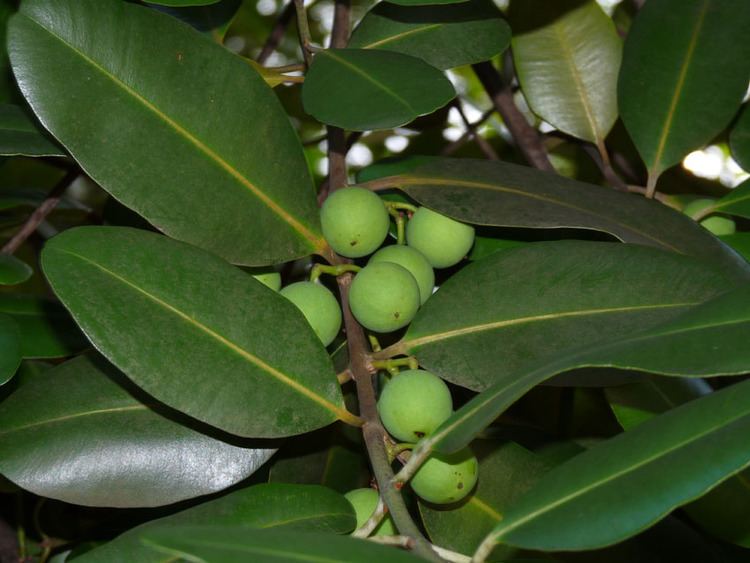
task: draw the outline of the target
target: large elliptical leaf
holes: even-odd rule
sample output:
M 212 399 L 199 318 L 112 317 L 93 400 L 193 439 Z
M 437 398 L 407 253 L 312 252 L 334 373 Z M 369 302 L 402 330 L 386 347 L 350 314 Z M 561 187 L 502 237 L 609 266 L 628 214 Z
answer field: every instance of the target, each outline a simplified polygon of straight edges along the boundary
M 543 550 L 581 550 L 606 546 L 630 537 L 667 515 L 673 509 L 703 494 L 750 463 L 750 453 L 745 438 L 750 430 L 750 382 L 745 381 L 669 411 L 625 433 L 603 442 L 547 473 L 528 494 L 518 502 L 491 534 L 495 540 L 521 547 Z
M 10 254 L 0 253 L 0 285 L 17 285 L 26 281 L 32 276 L 33 272 L 32 268 L 27 264 Z
M 433 448 L 446 452 L 455 451 L 465 446 L 507 408 L 531 388 L 558 373 L 581 367 L 614 367 L 680 376 L 703 377 L 750 373 L 750 359 L 745 352 L 744 344 L 750 337 L 750 285 L 745 284 L 657 326 L 593 346 L 584 346 L 561 353 L 555 361 L 531 368 L 505 377 L 461 407 L 416 449 L 424 451 Z
M 691 151 L 707 143 L 724 128 L 735 114 L 746 91 L 750 75 L 750 45 L 745 36 L 750 24 L 750 4 L 744 0 L 649 0 L 638 13 L 625 42 L 618 88 L 618 99 L 621 117 L 649 171 L 649 185 L 654 186 L 659 175 L 666 169 L 678 162 Z
M 371 180 L 363 185 L 372 189 L 399 188 L 421 204 L 462 221 L 475 224 L 493 226 L 542 228 L 581 228 L 606 232 L 625 242 L 647 245 L 705 258 L 743 279 L 747 280 L 750 266 L 733 251 L 688 217 L 666 206 L 633 194 L 627 194 L 510 163 L 475 159 L 434 158 L 407 171 L 391 176 Z
M 750 109 L 750 105 L 746 105 L 732 131 L 729 138 L 731 151 L 734 158 L 745 171 L 750 171 Z
M 74 2 L 27 0 L 9 25 L 10 58 L 20 87 L 43 124 L 67 148 L 83 169 L 112 195 L 169 235 L 212 251 L 234 263 L 256 265 L 280 262 L 316 252 L 325 252 L 327 246 L 319 231 L 319 217 L 313 188 L 299 140 L 275 95 L 262 78 L 238 57 L 173 18 L 141 6 L 115 0 L 78 0 Z
M 21 363 L 22 358 L 21 353 L 21 340 L 19 328 L 14 320 L 10 317 L 0 313 L 0 385 L 4 384 L 11 379 L 16 372 Z
M 455 95 L 455 90 L 449 80 L 438 70 L 421 59 L 408 55 L 389 51 L 356 49 L 328 49 L 317 54 L 305 78 L 302 95 L 305 111 L 323 123 L 357 131 L 377 129 L 387 129 L 403 125 L 423 115 L 429 114 L 448 103 Z
M 300 311 L 290 302 L 240 270 L 205 251 L 148 231 L 110 227 L 83 227 L 66 231 L 49 242 L 42 253 L 42 267 L 53 289 L 96 347 L 138 385 L 161 401 L 204 422 L 231 433 L 249 437 L 279 437 L 304 433 L 327 425 L 339 418 L 351 421 L 356 418 L 344 409 L 343 399 L 330 358 Z
M 525 0 L 521 2 L 513 2 L 509 16 L 513 30 L 512 46 L 515 65 L 524 95 L 534 113 L 561 131 L 603 147 L 605 138 L 617 119 L 617 78 L 622 56 L 622 42 L 612 21 L 594 0 Z
M 714 203 L 710 208 L 711 213 L 715 212 L 750 218 L 750 180 L 747 180 Z
M 0 155 L 7 156 L 65 156 L 66 154 L 58 145 L 49 139 L 45 133 L 40 130 L 38 124 L 19 106 L 4 103 L 0 108 Z
M 476 390 L 486 389 L 498 381 L 554 361 L 568 351 L 624 337 L 669 320 L 731 287 L 731 282 L 699 260 L 642 246 L 578 241 L 562 241 L 531 244 L 490 255 L 467 266 L 444 283 L 417 314 L 400 342 L 383 351 L 382 355 L 407 354 L 416 356 L 421 365 L 454 383 Z
M 485 61 L 505 50 L 509 45 L 511 32 L 501 13 L 490 0 L 472 0 L 462 3 L 440 6 L 398 6 L 388 2 L 380 2 L 367 12 L 355 29 L 347 46 L 351 48 L 388 50 L 421 58 L 436 68 L 445 69 Z
M 246 440 L 230 443 L 190 428 L 176 421 L 173 413 L 164 413 L 163 407 L 141 393 L 137 398 L 121 386 L 128 381 L 102 358 L 81 356 L 43 373 L 21 380 L 19 388 L 3 401 L 0 410 L 0 473 L 21 487 L 42 496 L 84 505 L 126 507 L 163 505 L 221 490 L 249 476 L 272 456 L 275 450 L 267 443 Z
M 173 526 L 200 525 L 242 526 L 247 528 L 305 530 L 340 534 L 349 532 L 355 527 L 356 521 L 352 506 L 343 496 L 326 487 L 316 485 L 261 484 L 236 491 L 166 517 L 150 521 L 124 533 L 112 541 L 75 559 L 81 563 L 160 563 L 164 560 L 162 555 L 142 544 L 141 535 L 153 530 L 163 530 Z
M 257 530 L 234 526 L 182 526 L 160 530 L 155 530 L 144 534 L 143 543 L 159 552 L 174 557 L 181 557 L 191 561 L 204 561 L 214 563 L 262 562 L 269 563 L 316 562 L 325 563 L 380 563 L 384 561 L 395 563 L 416 563 L 424 560 L 407 551 L 356 538 L 306 531 L 272 530 Z
M 202 6 L 214 4 L 219 2 L 221 0 L 144 0 L 149 4 L 153 4 L 174 7 L 185 7 Z

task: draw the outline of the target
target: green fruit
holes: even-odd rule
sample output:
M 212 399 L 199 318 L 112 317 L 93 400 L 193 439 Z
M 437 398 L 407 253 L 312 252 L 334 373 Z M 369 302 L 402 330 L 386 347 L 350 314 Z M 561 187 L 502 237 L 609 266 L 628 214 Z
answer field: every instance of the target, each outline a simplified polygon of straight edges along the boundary
M 270 268 L 243 268 L 256 279 L 274 291 L 279 291 L 281 287 L 281 274 Z
M 340 307 L 334 295 L 324 286 L 314 282 L 304 281 L 291 284 L 279 292 L 298 307 L 322 342 L 326 346 L 332 342 L 340 330 L 342 320 Z
M 420 291 L 420 303 L 423 304 L 431 296 L 435 282 L 435 278 L 433 269 L 430 263 L 422 253 L 411 247 L 403 245 L 393 245 L 381 249 L 370 258 L 369 264 L 380 262 L 389 262 L 397 264 L 408 270 L 416 280 Z
M 716 236 L 732 234 L 736 232 L 736 223 L 731 219 L 720 216 L 710 216 L 699 221 L 699 223 L 705 228 Z M 701 198 L 693 201 L 684 207 L 683 212 L 688 216 L 692 216 L 714 205 L 716 200 L 707 198 Z
M 377 506 L 379 499 L 378 492 L 370 488 L 362 488 L 349 491 L 344 496 L 350 503 L 354 509 L 356 517 L 356 529 L 364 525 L 374 512 Z M 397 535 L 398 533 L 391 516 L 387 514 L 378 526 L 374 529 L 374 535 Z
M 382 422 L 388 432 L 400 441 L 409 442 L 416 442 L 423 437 L 430 434 L 453 413 L 452 397 L 447 385 L 438 377 L 428 371 L 420 370 L 406 370 L 394 376 L 382 391 L 377 406 Z
M 470 249 L 474 241 L 475 232 L 473 227 L 457 221 L 421 206 L 407 223 L 406 232 L 407 243 L 421 252 L 435 268 L 446 268 L 454 265 L 463 259 Z
M 418 470 L 411 481 L 411 486 L 414 492 L 422 499 L 437 504 L 446 504 L 456 502 L 464 498 L 473 490 L 478 478 L 478 460 L 467 447 L 463 449 L 452 454 L 432 454 Z
M 390 225 L 389 215 L 381 199 L 375 193 L 362 188 L 350 187 L 336 191 L 326 199 L 321 209 L 321 220 L 322 232 L 332 249 L 340 255 L 352 258 L 365 256 L 375 251 L 384 241 Z
M 349 303 L 353 316 L 367 329 L 377 332 L 390 332 L 407 325 L 414 317 L 419 307 L 420 295 L 417 283 L 413 276 L 404 267 L 388 262 L 379 262 L 367 266 L 357 273 L 351 285 L 349 296 Z

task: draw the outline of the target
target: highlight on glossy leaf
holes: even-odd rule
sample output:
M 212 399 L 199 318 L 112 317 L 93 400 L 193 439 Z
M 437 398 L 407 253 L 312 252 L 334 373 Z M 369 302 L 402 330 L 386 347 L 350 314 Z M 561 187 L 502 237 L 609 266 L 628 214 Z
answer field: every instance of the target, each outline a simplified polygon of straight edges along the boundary
M 303 103 L 306 111 L 321 122 L 348 130 L 361 131 L 375 129 L 386 129 L 404 125 L 420 116 L 431 113 L 449 102 L 456 94 L 450 81 L 438 70 L 421 59 L 408 55 L 389 51 L 358 49 L 328 49 L 317 53 L 305 79 L 302 94 Z M 331 84 L 337 85 L 332 90 Z
M 212 426 L 245 437 L 279 437 L 299 434 L 323 427 L 339 419 L 355 424 L 360 420 L 345 409 L 341 392 L 329 356 L 303 315 L 285 298 L 237 268 L 210 253 L 154 233 L 119 227 L 83 227 L 66 231 L 49 242 L 42 253 L 42 268 L 56 294 L 70 311 L 96 348 L 138 385 L 164 403 Z
M 300 142 L 275 95 L 258 73 L 226 49 L 172 18 L 155 10 L 118 0 L 81 0 L 74 2 L 27 0 L 9 24 L 9 55 L 21 90 L 41 121 L 97 183 L 166 234 L 209 250 L 236 264 L 268 265 L 328 250 L 320 232 L 315 196 Z M 122 166 L 123 158 L 134 166 Z M 97 100 L 82 105 L 81 100 Z
M 0 155 L 7 156 L 30 156 L 34 157 L 51 156 L 66 156 L 65 152 L 48 136 L 39 123 L 20 106 L 3 103 L 0 107 Z

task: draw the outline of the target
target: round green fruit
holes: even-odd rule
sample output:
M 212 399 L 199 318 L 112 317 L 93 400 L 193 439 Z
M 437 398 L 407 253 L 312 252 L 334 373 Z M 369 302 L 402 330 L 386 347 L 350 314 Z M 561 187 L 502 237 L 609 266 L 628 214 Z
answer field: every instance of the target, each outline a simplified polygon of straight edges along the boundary
M 321 225 L 323 234 L 333 250 L 344 257 L 355 258 L 365 256 L 375 251 L 384 241 L 390 225 L 389 215 L 381 199 L 375 193 L 362 188 L 350 187 L 336 191 L 326 199 L 321 209 Z
M 731 219 L 720 216 L 710 216 L 703 219 L 698 223 L 716 236 L 732 234 L 736 232 L 736 223 Z M 693 201 L 684 207 L 683 213 L 691 217 L 700 212 L 714 205 L 716 200 L 707 198 L 701 198 Z
M 350 503 L 354 509 L 356 517 L 356 530 L 367 522 L 372 515 L 376 508 L 379 500 L 378 492 L 370 488 L 361 488 L 349 491 L 344 496 Z M 378 526 L 374 529 L 374 535 L 397 535 L 398 533 L 391 516 L 387 514 Z
M 415 442 L 432 432 L 453 413 L 452 399 L 449 388 L 439 377 L 425 370 L 407 370 L 394 375 L 383 389 L 377 405 L 378 411 L 383 424 L 388 432 L 400 441 Z
M 419 469 L 410 482 L 414 492 L 422 499 L 437 504 L 447 504 L 459 501 L 465 497 L 473 490 L 478 478 L 478 460 L 467 447 L 452 454 L 432 454 Z
M 281 274 L 271 268 L 260 268 L 245 268 L 245 271 L 252 275 L 252 277 L 259 281 L 274 291 L 279 291 L 281 287 Z
M 392 245 L 381 249 L 370 258 L 369 264 L 380 262 L 389 262 L 397 264 L 408 270 L 416 280 L 420 293 L 420 303 L 423 304 L 431 295 L 434 287 L 435 281 L 434 271 L 430 263 L 424 255 L 414 248 L 403 245 Z
M 407 243 L 422 253 L 435 268 L 445 268 L 457 264 L 467 254 L 474 242 L 475 232 L 473 227 L 457 221 L 421 206 L 407 223 L 406 232 Z
M 390 262 L 378 262 L 367 266 L 357 273 L 352 282 L 349 295 L 349 303 L 353 316 L 367 329 L 377 332 L 391 332 L 409 324 L 419 308 L 420 298 L 419 288 L 415 279 L 405 268 Z
M 324 345 L 328 346 L 334 339 L 340 330 L 342 320 L 340 306 L 331 291 L 321 284 L 307 281 L 290 284 L 279 292 L 298 307 Z

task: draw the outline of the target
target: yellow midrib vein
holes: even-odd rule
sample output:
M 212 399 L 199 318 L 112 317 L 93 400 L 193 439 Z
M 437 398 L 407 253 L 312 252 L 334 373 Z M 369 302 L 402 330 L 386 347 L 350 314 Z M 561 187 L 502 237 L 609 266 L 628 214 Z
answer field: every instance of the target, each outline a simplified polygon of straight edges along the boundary
M 489 516 L 494 520 L 499 522 L 503 519 L 502 515 L 486 503 L 478 498 L 476 495 L 469 498 L 469 504 L 472 505 L 479 510 Z
M 411 112 L 415 114 L 419 113 L 405 100 L 395 92 L 383 83 L 379 82 L 356 66 L 341 58 L 331 53 L 330 49 L 319 54 L 328 57 L 362 77 L 374 85 L 387 93 L 409 110 Z
M 335 405 L 265 362 L 220 334 L 194 319 L 170 304 L 109 269 L 83 256 L 70 251 L 57 249 L 57 251 L 73 256 L 91 265 L 167 310 L 169 311 L 226 347 L 282 383 L 293 389 L 308 399 L 316 403 L 335 414 L 338 419 L 350 421 L 356 417 L 344 409 Z
M 597 315 L 615 313 L 625 313 L 646 310 L 650 310 L 692 306 L 698 304 L 694 302 L 683 302 L 677 303 L 657 304 L 593 309 L 558 312 L 497 321 L 450 330 L 404 341 L 403 346 L 412 350 L 417 347 L 449 339 L 480 332 L 485 332 L 517 325 L 549 320 L 556 320 L 564 318 L 592 316 Z
M 435 23 L 437 24 L 431 24 L 401 32 L 365 45 L 361 48 L 368 49 L 373 49 L 389 43 L 395 42 L 401 39 L 414 35 L 437 29 L 443 26 L 444 24 Z
M 652 175 L 660 170 L 662 156 L 665 149 L 682 91 L 697 43 L 698 38 L 705 19 L 706 13 L 711 0 L 704 0 L 704 3 L 694 28 L 689 45 L 678 76 L 678 80 L 669 106 L 664 126 L 661 132 L 653 162 L 650 171 Z
M 148 405 L 143 404 L 121 407 L 116 407 L 94 410 L 66 415 L 37 422 L 18 427 L 11 428 L 0 432 L 0 436 L 33 428 L 76 419 L 93 415 L 118 413 L 148 409 Z
M 28 20 L 65 46 L 115 84 L 171 128 L 181 137 L 190 143 L 248 190 L 268 208 L 313 245 L 317 252 L 328 246 L 323 239 L 312 232 L 247 178 L 238 170 L 207 145 L 132 88 L 76 47 L 35 20 L 27 16 Z
M 511 521 L 506 527 L 493 533 L 496 538 L 500 538 L 522 525 L 562 505 L 586 494 L 593 490 L 601 487 L 650 463 L 666 456 L 682 448 L 732 424 L 737 421 L 748 416 L 750 412 L 744 412 L 730 419 L 713 426 L 701 433 L 692 435 L 687 439 L 679 442 L 670 447 L 622 469 L 612 474 L 606 476 L 566 495 L 557 500 L 542 507 L 515 521 Z
M 246 544 L 237 544 L 229 542 L 219 542 L 202 540 L 191 540 L 191 543 L 203 547 L 214 548 L 220 550 L 225 549 L 251 554 L 265 554 L 278 557 L 283 556 L 287 557 L 289 561 L 304 561 L 314 563 L 346 563 L 351 560 L 345 559 L 332 559 L 328 557 L 323 557 L 301 552 L 288 551 L 273 547 L 265 547 Z M 150 544 L 158 549 L 172 553 L 179 553 L 184 557 L 189 555 L 193 557 L 192 555 L 179 549 L 161 545 L 156 542 L 146 540 Z
M 660 239 L 621 222 L 588 209 L 577 206 L 563 201 L 517 189 L 477 181 L 448 178 L 437 178 L 422 176 L 405 176 L 394 176 L 394 184 L 401 186 L 417 186 L 426 184 L 438 186 L 454 186 L 467 187 L 509 193 L 557 205 L 581 212 L 618 226 L 626 230 L 656 243 L 660 246 L 684 254 L 680 249 Z

